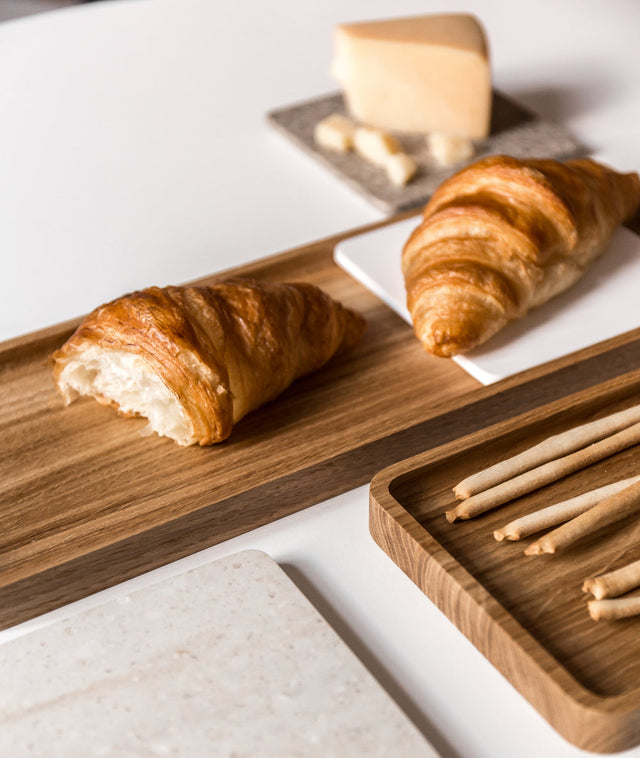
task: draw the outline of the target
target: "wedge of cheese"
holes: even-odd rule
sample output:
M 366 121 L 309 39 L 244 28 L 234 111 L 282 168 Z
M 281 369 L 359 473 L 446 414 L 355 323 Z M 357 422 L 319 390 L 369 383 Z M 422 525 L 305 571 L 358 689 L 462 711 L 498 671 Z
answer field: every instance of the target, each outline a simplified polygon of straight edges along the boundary
M 491 108 L 491 73 L 486 34 L 477 18 L 467 14 L 442 14 L 339 25 L 335 30 L 332 72 L 341 84 L 348 111 L 358 122 L 382 129 L 422 133 L 438 131 L 479 139 L 486 137 L 489 131 Z

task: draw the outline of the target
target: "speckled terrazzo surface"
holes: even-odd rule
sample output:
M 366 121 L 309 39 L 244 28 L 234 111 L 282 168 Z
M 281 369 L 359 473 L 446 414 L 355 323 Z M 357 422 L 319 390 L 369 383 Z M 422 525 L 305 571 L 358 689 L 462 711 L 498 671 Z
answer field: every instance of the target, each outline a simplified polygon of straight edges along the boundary
M 273 560 L 260 551 L 246 551 L 212 563 L 0 645 L 0 756 L 119 756 L 213 756 L 220 758 L 382 756 L 436 756 L 434 750 Z

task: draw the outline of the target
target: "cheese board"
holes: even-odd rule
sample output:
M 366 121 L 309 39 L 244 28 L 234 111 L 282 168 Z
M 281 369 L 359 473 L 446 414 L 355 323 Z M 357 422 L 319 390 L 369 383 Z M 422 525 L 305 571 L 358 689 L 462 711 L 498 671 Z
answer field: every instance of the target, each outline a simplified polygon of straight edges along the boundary
M 636 404 L 640 393 L 640 371 L 636 370 L 456 439 L 380 471 L 370 485 L 370 531 L 375 541 L 511 683 L 566 739 L 583 749 L 599 752 L 615 752 L 640 744 L 640 618 L 599 622 L 591 620 L 582 588 L 583 580 L 640 558 L 637 523 L 627 520 L 619 528 L 611 527 L 559 554 L 527 557 L 523 551 L 530 540 L 497 542 L 492 533 L 516 517 L 638 472 L 638 447 L 629 448 L 471 520 L 449 523 L 443 514 L 455 501 L 452 488 L 465 477 L 561 431 Z
M 395 135 L 403 146 L 403 150 L 416 162 L 418 169 L 416 176 L 405 186 L 394 186 L 381 168 L 371 165 L 353 153 L 341 153 L 319 147 L 314 140 L 314 127 L 318 122 L 334 113 L 348 115 L 342 93 L 334 92 L 312 98 L 302 102 L 274 109 L 267 114 L 267 120 L 273 128 L 373 205 L 387 213 L 398 213 L 423 205 L 441 182 L 471 160 L 502 153 L 521 158 L 532 156 L 565 159 L 585 152 L 585 146 L 562 125 L 541 118 L 504 93 L 493 91 L 490 133 L 487 138 L 478 142 L 472 158 L 454 166 L 442 167 L 435 164 L 429 153 L 424 135 L 401 133 Z
M 365 316 L 369 327 L 357 349 L 318 372 L 295 383 L 276 401 L 242 419 L 227 442 L 207 448 L 180 448 L 168 439 L 141 436 L 144 420 L 119 418 L 109 409 L 87 400 L 65 407 L 53 384 L 48 357 L 73 331 L 79 319 L 6 342 L 0 346 L 0 502 L 0 626 L 6 627 L 369 482 L 379 469 L 460 434 L 531 408 L 630 370 L 640 364 L 640 333 L 638 329 L 484 388 L 453 362 L 425 354 L 409 326 L 382 301 L 335 264 L 332 251 L 343 238 L 375 228 L 367 226 L 204 278 L 200 284 L 230 273 L 280 281 L 310 281 Z

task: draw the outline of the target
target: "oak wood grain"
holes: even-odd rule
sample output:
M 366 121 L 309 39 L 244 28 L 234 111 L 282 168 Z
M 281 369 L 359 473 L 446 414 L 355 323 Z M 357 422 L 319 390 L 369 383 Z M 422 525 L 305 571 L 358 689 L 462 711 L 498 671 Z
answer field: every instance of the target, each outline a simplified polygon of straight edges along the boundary
M 640 392 L 639 369 L 468 435 L 461 433 L 449 442 L 387 468 L 375 475 L 370 488 L 370 531 L 377 543 L 562 735 L 582 749 L 611 753 L 640 743 L 640 619 L 595 623 L 587 612 L 587 597 L 582 591 L 582 580 L 640 558 L 640 523 L 631 519 L 621 525 L 614 525 L 554 556 L 524 556 L 524 547 L 539 535 L 518 542 L 495 542 L 492 532 L 512 519 L 593 488 L 639 472 L 640 450 L 637 445 L 469 521 L 449 524 L 443 514 L 456 501 L 451 488 L 465 476 L 519 452 L 550 435 L 637 403 Z
M 272 256 L 218 275 L 240 274 L 281 281 L 309 280 L 366 316 L 369 326 L 360 346 L 316 374 L 297 382 L 278 399 L 240 421 L 227 442 L 208 448 L 180 448 L 167 439 L 139 435 L 144 421 L 118 418 L 112 411 L 86 399 L 65 408 L 53 385 L 47 359 L 79 323 L 78 319 L 0 344 L 0 627 L 9 625 L 247 531 L 367 482 L 378 470 L 450 438 L 462 428 L 470 431 L 623 372 L 640 363 L 640 332 L 625 335 L 484 388 L 452 362 L 425 354 L 408 326 L 383 303 L 333 263 L 333 248 L 340 239 L 382 225 L 377 224 Z

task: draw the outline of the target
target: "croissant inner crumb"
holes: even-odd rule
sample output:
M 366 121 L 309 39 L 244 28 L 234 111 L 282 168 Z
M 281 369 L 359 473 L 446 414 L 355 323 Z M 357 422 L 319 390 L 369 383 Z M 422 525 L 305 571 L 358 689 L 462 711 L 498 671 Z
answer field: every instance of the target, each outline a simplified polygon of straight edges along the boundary
M 148 419 L 148 430 L 173 439 L 182 444 L 187 444 L 194 434 L 193 425 L 186 415 L 176 394 L 169 389 L 141 356 L 119 349 L 106 349 L 93 344 L 78 352 L 65 366 L 59 378 L 59 386 L 68 404 L 80 395 L 92 397 L 104 404 L 115 405 L 122 415 L 138 415 Z

